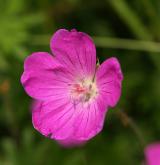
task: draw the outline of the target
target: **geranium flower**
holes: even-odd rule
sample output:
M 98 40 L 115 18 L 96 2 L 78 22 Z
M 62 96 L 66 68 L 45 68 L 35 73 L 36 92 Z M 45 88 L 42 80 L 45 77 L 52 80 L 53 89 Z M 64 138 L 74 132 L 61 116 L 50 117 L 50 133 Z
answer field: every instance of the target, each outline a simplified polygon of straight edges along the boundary
M 148 145 L 145 150 L 145 154 L 146 160 L 147 165 L 160 165 L 160 143 L 155 143 Z
M 24 71 L 21 78 L 21 82 L 27 94 L 36 100 L 32 113 L 32 121 L 35 128 L 37 130 L 42 134 L 58 141 L 59 143 L 67 145 L 74 145 L 85 142 L 93 137 L 101 131 L 104 123 L 105 115 L 109 107 L 114 107 L 117 103 L 121 94 L 121 83 L 123 78 L 119 62 L 116 58 L 110 58 L 102 63 L 100 66 L 96 66 L 96 51 L 95 46 L 91 38 L 87 34 L 74 30 L 68 31 L 64 29 L 60 29 L 55 33 L 51 39 L 50 45 L 52 53 L 52 55 L 46 52 L 36 52 L 27 57 L 24 63 Z

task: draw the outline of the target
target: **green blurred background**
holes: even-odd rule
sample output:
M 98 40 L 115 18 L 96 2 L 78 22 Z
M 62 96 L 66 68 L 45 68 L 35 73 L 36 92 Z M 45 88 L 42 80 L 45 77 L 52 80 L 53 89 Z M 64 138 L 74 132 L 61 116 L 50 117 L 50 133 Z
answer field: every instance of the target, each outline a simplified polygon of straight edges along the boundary
M 68 0 L 0 0 L 0 165 L 90 165 L 139 165 L 144 161 L 143 152 L 144 146 L 149 143 L 160 140 L 160 41 L 160 0 Z M 97 46 L 97 55 L 101 62 L 112 56 L 116 56 L 120 61 L 124 76 L 122 96 L 117 106 L 109 111 L 107 115 L 103 131 L 98 135 L 87 143 L 84 147 L 67 149 L 60 146 L 55 142 L 40 135 L 32 126 L 30 108 L 31 100 L 25 93 L 20 83 L 20 77 L 23 71 L 23 59 L 33 52 L 40 51 L 46 51 L 50 52 L 49 45 L 50 38 L 55 31 L 60 28 L 64 28 L 69 29 L 76 28 L 77 30 L 85 32 L 92 36 Z M 132 118 L 129 118 L 122 113 L 122 111 Z

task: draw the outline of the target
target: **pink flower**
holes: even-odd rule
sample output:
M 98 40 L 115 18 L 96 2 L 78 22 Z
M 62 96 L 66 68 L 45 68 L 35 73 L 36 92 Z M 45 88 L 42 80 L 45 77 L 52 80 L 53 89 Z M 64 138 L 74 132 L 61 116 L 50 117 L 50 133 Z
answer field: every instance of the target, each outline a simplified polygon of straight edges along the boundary
M 37 130 L 42 134 L 58 141 L 59 143 L 67 145 L 74 145 L 83 143 L 93 137 L 101 131 L 104 123 L 105 115 L 109 107 L 114 107 L 117 103 L 121 94 L 121 83 L 123 78 L 119 62 L 116 58 L 111 58 L 103 62 L 101 66 L 97 67 L 96 64 L 96 51 L 95 46 L 91 38 L 87 34 L 74 30 L 68 31 L 64 29 L 60 29 L 52 36 L 50 44 L 51 50 L 53 55 L 45 52 L 36 52 L 26 58 L 24 65 L 24 71 L 21 80 L 23 86 L 28 95 L 37 100 L 32 112 L 32 121 L 35 128 Z
M 146 159 L 147 165 L 160 165 L 160 143 L 153 143 L 155 144 L 150 144 L 150 145 L 146 147 L 145 152 Z

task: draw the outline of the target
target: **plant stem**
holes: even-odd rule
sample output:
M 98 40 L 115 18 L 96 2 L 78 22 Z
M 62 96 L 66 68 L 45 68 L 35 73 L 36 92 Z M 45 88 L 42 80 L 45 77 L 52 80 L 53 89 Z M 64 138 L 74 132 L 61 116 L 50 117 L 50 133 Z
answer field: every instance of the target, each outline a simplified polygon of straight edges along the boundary
M 133 120 L 132 118 L 128 116 L 125 112 L 120 110 L 119 112 L 118 110 L 118 116 L 122 122 L 123 125 L 126 126 L 130 127 L 133 131 L 137 137 L 143 149 L 146 145 L 146 142 L 142 133 L 142 132 L 137 125 Z
M 147 41 L 141 40 L 125 39 L 118 38 L 102 37 L 93 37 L 93 38 L 95 42 L 97 47 L 110 48 L 122 49 L 133 50 L 143 51 L 152 52 L 160 52 L 160 44 L 159 42 Z
M 131 50 L 145 51 L 150 52 L 160 52 L 160 42 L 149 41 L 141 40 L 127 39 L 107 37 L 103 37 L 93 36 L 93 40 L 94 40 L 97 47 L 106 48 L 124 49 Z M 36 36 L 33 36 L 32 43 L 33 45 L 37 45 L 41 46 L 42 45 L 44 46 L 49 44 L 49 41 L 51 36 L 47 35 L 40 35 Z

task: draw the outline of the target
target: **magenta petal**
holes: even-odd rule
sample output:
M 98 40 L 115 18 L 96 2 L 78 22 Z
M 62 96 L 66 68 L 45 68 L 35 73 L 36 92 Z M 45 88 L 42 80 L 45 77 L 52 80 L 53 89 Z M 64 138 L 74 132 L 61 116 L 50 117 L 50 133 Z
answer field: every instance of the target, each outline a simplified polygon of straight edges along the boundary
M 73 131 L 73 125 L 74 121 L 73 120 L 74 110 L 73 106 L 69 101 L 64 98 L 60 99 L 56 99 L 55 101 L 47 102 L 37 102 L 37 105 L 33 107 L 32 116 L 32 121 L 35 128 L 37 130 L 42 134 L 51 138 L 51 139 L 62 140 L 66 139 L 72 135 Z
M 147 165 L 160 165 L 160 143 L 153 143 L 155 144 L 150 144 L 150 145 L 146 147 L 145 152 L 146 161 Z
M 69 138 L 64 140 L 59 140 L 57 141 L 61 146 L 69 148 L 72 147 L 79 146 L 83 146 L 87 141 L 80 140 L 76 140 L 71 138 L 72 139 Z
M 62 68 L 60 64 L 55 60 L 53 56 L 52 56 L 47 53 L 34 53 L 25 60 L 24 72 L 21 78 L 21 81 L 25 90 L 28 94 L 29 95 L 35 99 L 44 100 L 48 100 L 59 97 L 63 97 L 64 95 L 67 97 L 68 84 L 69 84 L 74 81 L 73 80 L 73 76 L 71 72 L 70 74 L 66 69 Z
M 69 32 L 68 30 L 62 29 L 60 30 L 58 30 L 53 36 L 50 43 L 50 46 L 53 53 L 60 62 L 64 65 L 70 68 L 70 70 L 76 74 L 77 75 L 93 75 L 95 71 L 96 63 L 96 51 L 95 46 L 91 38 L 86 34 L 81 32 L 77 32 L 76 30 L 72 30 Z
M 25 59 L 24 66 L 24 70 L 27 71 L 37 71 L 41 70 L 41 71 L 49 69 L 53 69 L 61 65 L 55 60 L 55 58 L 53 56 L 46 52 L 38 52 L 34 53 L 29 56 Z
M 69 145 L 77 145 L 82 143 L 88 140 L 100 132 L 103 126 L 104 121 L 105 113 L 100 113 L 103 112 L 99 109 L 98 104 L 94 103 L 85 107 L 81 104 L 75 105 L 65 98 L 61 99 L 59 99 L 49 102 L 37 102 L 35 106 L 33 107 L 32 116 L 32 121 L 35 128 L 37 130 L 42 134 L 56 140 Z
M 41 111 L 41 106 L 42 102 L 35 100 L 34 100 L 32 104 L 31 111 L 32 109 L 32 122 L 35 129 L 40 132 L 40 130 L 39 127 L 40 129 L 39 125 L 41 124 L 41 120 L 39 120 L 39 111 Z
M 98 102 L 91 102 L 93 103 L 84 106 L 82 105 L 77 106 L 77 113 L 76 115 L 74 128 L 75 128 L 74 136 L 76 139 L 83 140 L 88 140 L 96 135 L 102 130 L 104 122 L 105 115 L 106 111 L 102 110 L 100 106 L 96 103 Z
M 114 107 L 117 103 L 120 97 L 121 93 L 121 87 L 123 76 L 121 70 L 120 65 L 117 59 L 115 58 L 110 58 L 103 62 L 98 69 L 96 75 L 97 85 L 99 89 L 99 95 L 105 99 L 106 106 L 107 105 L 111 107 Z

